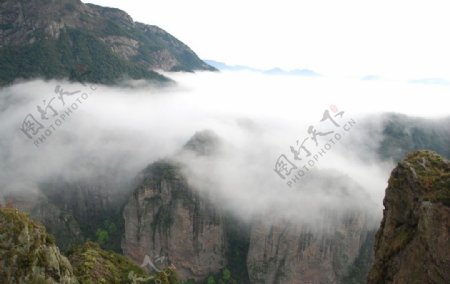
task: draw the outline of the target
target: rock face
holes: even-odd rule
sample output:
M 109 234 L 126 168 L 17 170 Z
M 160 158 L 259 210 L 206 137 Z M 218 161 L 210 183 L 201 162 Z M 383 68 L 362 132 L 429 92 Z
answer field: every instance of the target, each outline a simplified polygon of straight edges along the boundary
M 362 215 L 349 216 L 341 223 L 333 228 L 323 228 L 318 232 L 314 232 L 311 228 L 286 222 L 278 222 L 275 226 L 261 223 L 253 226 L 251 234 L 250 247 L 247 258 L 248 272 L 252 283 L 290 283 L 294 284 L 311 283 L 342 283 L 341 281 L 348 273 L 350 268 L 357 258 L 364 243 L 369 236 L 369 231 L 365 226 L 366 222 Z
M 127 198 L 131 191 L 127 190 L 130 185 L 124 185 L 121 191 L 114 189 L 119 183 L 113 178 L 107 179 L 99 176 L 98 180 L 80 180 L 67 182 L 62 180 L 57 180 L 41 185 L 41 190 L 48 201 L 45 207 L 41 204 L 37 204 L 34 210 L 29 211 L 31 215 L 43 223 L 55 236 L 61 248 L 65 250 L 73 244 L 80 244 L 86 239 L 97 240 L 96 234 L 97 230 L 102 229 L 106 230 L 109 224 L 113 223 L 117 230 L 108 234 L 108 242 L 104 244 L 103 248 L 120 252 L 120 246 L 123 227 L 123 223 L 121 211 Z M 66 220 L 65 225 L 72 225 L 65 230 L 66 234 L 62 236 L 58 229 L 60 226 L 48 217 L 50 208 L 54 208 L 55 213 L 59 211 L 60 216 Z M 76 234 L 76 229 L 78 226 L 80 234 Z M 79 241 L 77 242 L 70 242 L 71 238 Z M 43 212 L 45 215 L 42 219 Z
M 6 72 L 0 72 L 0 83 L 7 84 L 18 78 L 42 77 L 47 78 L 65 78 L 95 82 L 110 83 L 122 77 L 130 77 L 136 79 L 155 79 L 163 82 L 164 78 L 154 70 L 175 71 L 216 70 L 204 62 L 187 46 L 163 30 L 157 27 L 134 22 L 130 16 L 121 10 L 83 3 L 78 0 L 7 0 L 0 3 L 0 68 Z
M 419 151 L 410 154 L 394 169 L 390 178 L 384 201 L 385 210 L 381 226 L 377 234 L 375 248 L 375 260 L 368 277 L 368 284 L 389 283 L 450 283 L 450 257 L 449 253 L 450 247 L 450 162 L 431 151 Z
M 54 241 L 53 237 L 47 234 L 45 228 L 41 225 L 30 220 L 25 214 L 20 212 L 16 209 L 4 208 L 0 210 L 0 283 L 78 283 L 73 273 L 72 267 L 68 260 L 60 254 L 60 252 Z
M 203 280 L 210 275 L 218 272 L 226 266 L 226 256 L 227 248 L 224 230 L 224 222 L 223 218 L 206 199 L 199 197 L 187 184 L 185 180 L 181 175 L 177 166 L 169 162 L 160 161 L 149 166 L 143 173 L 141 177 L 142 183 L 133 194 L 125 208 L 123 214 L 125 221 L 125 234 L 122 246 L 124 253 L 139 263 L 143 262 L 146 256 L 153 260 L 164 258 L 164 263 L 153 263 L 160 268 L 165 265 L 173 264 L 183 279 Z
M 129 200 L 124 210 L 125 228 L 125 235 L 122 246 L 124 253 L 138 262 L 143 262 L 147 254 L 152 260 L 162 256 L 167 258 L 167 262 L 159 265 L 174 264 L 183 280 L 191 279 L 203 281 L 207 278 L 220 273 L 226 266 L 239 283 L 341 283 L 345 279 L 349 279 L 348 283 L 361 283 L 352 281 L 365 279 L 372 258 L 371 247 L 367 245 L 368 240 L 373 240 L 374 233 L 370 231 L 368 220 L 362 212 L 353 212 L 337 217 L 330 212 L 329 220 L 321 226 L 309 226 L 277 219 L 269 221 L 265 218 L 254 219 L 248 222 L 238 222 L 239 216 L 221 209 L 202 192 L 201 196 L 187 183 L 178 166 L 172 162 L 160 161 L 149 166 L 139 178 L 141 183 Z M 211 131 L 202 131 L 195 134 L 185 145 L 182 152 L 189 155 L 193 160 L 197 157 L 207 158 L 219 152 L 222 145 L 222 140 Z M 356 193 L 348 188 L 348 192 Z M 352 268 L 358 271 L 352 273 Z
M 48 232 L 55 236 L 58 247 L 64 252 L 75 245 L 80 245 L 88 239 L 97 240 L 97 230 L 107 230 L 109 224 L 114 224 L 116 230 L 108 232 L 108 241 L 102 246 L 106 249 L 121 252 L 120 247 L 123 229 L 122 209 L 131 191 L 125 190 L 131 186 L 118 182 L 112 178 L 108 181 L 103 177 L 99 177 L 98 180 L 87 179 L 87 180 L 68 181 L 61 179 L 57 179 L 40 184 L 40 189 L 33 193 L 11 193 L 6 195 L 6 199 L 10 201 L 15 207 L 29 214 L 33 219 L 37 220 L 45 226 Z M 119 184 L 121 191 L 115 189 Z
M 9 201 L 18 209 L 29 214 L 33 219 L 37 220 L 44 225 L 48 232 L 55 237 L 56 243 L 62 252 L 67 251 L 71 246 L 81 244 L 85 238 L 76 219 L 68 212 L 63 210 L 49 201 L 47 197 L 39 192 L 37 193 L 17 194 L 9 197 Z
M 149 275 L 146 271 L 131 260 L 122 255 L 112 252 L 102 250 L 98 244 L 90 242 L 73 248 L 69 251 L 69 260 L 61 254 L 52 236 L 48 234 L 43 226 L 28 218 L 27 215 L 14 208 L 6 207 L 0 209 L 0 283 L 60 283 L 64 284 L 89 283 L 179 283 L 178 275 L 172 267 L 167 268 L 154 275 Z

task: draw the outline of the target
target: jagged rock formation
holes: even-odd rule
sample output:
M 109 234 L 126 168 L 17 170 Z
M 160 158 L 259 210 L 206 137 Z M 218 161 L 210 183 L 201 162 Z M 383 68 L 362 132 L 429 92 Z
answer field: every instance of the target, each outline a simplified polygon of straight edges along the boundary
M 384 201 L 385 210 L 380 229 L 377 234 L 375 249 L 375 261 L 368 278 L 368 284 L 389 283 L 450 283 L 450 257 L 448 253 L 450 247 L 450 163 L 432 151 L 418 151 L 410 154 L 394 169 L 389 180 Z
M 158 74 L 154 70 L 177 71 L 216 70 L 202 61 L 190 48 L 160 28 L 135 22 L 129 15 L 119 9 L 107 8 L 91 4 L 84 4 L 78 0 L 5 0 L 0 2 L 0 71 L 0 84 L 12 83 L 16 78 L 32 78 L 36 77 L 53 78 L 66 78 L 105 83 L 112 83 L 123 77 L 130 77 L 134 79 L 151 79 L 165 82 L 166 78 Z
M 125 223 L 125 235 L 122 246 L 124 253 L 136 261 L 142 262 L 146 255 L 152 258 L 165 257 L 165 263 L 160 263 L 160 265 L 174 264 L 183 279 L 203 280 L 209 276 L 220 272 L 227 265 L 228 245 L 225 231 L 226 221 L 222 213 L 214 207 L 213 203 L 190 187 L 181 172 L 181 165 L 167 160 L 156 162 L 146 168 L 138 178 L 140 184 L 129 200 L 123 212 Z M 192 155 L 212 155 L 220 145 L 220 140 L 215 133 L 208 131 L 197 132 L 182 149 Z
M 149 166 L 141 176 L 142 183 L 135 191 L 124 210 L 125 226 L 125 236 L 122 247 L 125 253 L 137 261 L 142 261 L 146 255 L 168 257 L 168 263 L 174 264 L 183 279 L 205 280 L 209 275 L 217 275 L 226 265 L 239 283 L 310 283 L 338 283 L 345 278 L 353 280 L 358 277 L 348 275 L 359 257 L 359 279 L 365 278 L 371 257 L 370 251 L 361 257 L 362 247 L 367 252 L 367 239 L 373 239 L 366 216 L 358 211 L 346 214 L 344 218 L 336 215 L 335 221 L 331 211 L 328 222 L 324 222 L 324 227 L 303 225 L 286 221 L 274 220 L 270 221 L 264 218 L 244 223 L 237 222 L 231 212 L 224 211 L 206 196 L 204 191 L 200 196 L 187 182 L 180 169 L 174 162 L 160 161 Z M 206 158 L 219 152 L 222 145 L 222 140 L 209 130 L 196 133 L 185 145 L 181 154 L 186 154 L 193 158 Z M 359 187 L 334 190 L 335 194 L 359 194 Z
M 77 280 L 73 273 L 73 269 L 67 258 L 61 255 L 59 250 L 52 236 L 48 234 L 43 226 L 31 220 L 23 213 L 16 209 L 8 208 L 0 209 L 0 283 L 77 283 Z
M 174 265 L 183 279 L 203 280 L 210 275 L 221 271 L 226 265 L 226 257 L 227 249 L 224 231 L 224 222 L 223 218 L 206 199 L 199 197 L 197 193 L 190 188 L 176 165 L 169 162 L 161 161 L 149 166 L 142 174 L 142 183 L 133 194 L 125 208 L 123 214 L 125 221 L 125 234 L 122 247 L 125 254 L 138 262 L 142 262 L 147 254 L 150 258 L 166 257 L 167 261 L 166 265 L 170 263 Z

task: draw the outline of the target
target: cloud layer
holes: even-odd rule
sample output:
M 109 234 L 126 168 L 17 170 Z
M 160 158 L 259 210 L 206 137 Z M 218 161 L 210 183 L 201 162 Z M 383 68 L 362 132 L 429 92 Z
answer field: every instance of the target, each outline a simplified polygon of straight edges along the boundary
M 444 97 L 448 87 L 373 81 L 334 80 L 329 78 L 302 78 L 287 76 L 269 76 L 251 73 L 200 73 L 196 74 L 167 74 L 177 81 L 177 85 L 157 88 L 142 82 L 127 82 L 121 87 L 94 86 L 52 81 L 45 82 L 40 80 L 19 83 L 0 91 L 0 188 L 1 192 L 37 190 L 39 184 L 53 178 L 60 177 L 66 180 L 107 179 L 119 189 L 150 163 L 163 158 L 172 158 L 186 165 L 185 172 L 191 184 L 222 207 L 246 219 L 256 216 L 286 218 L 303 222 L 313 223 L 330 212 L 343 215 L 351 211 L 362 211 L 375 220 L 380 218 L 385 187 L 393 163 L 380 160 L 376 153 L 381 134 L 382 112 L 396 112 L 426 117 L 440 117 L 448 114 Z M 194 133 L 207 128 L 215 132 L 223 142 L 218 152 L 211 156 L 200 157 L 179 151 Z M 289 187 L 289 177 L 283 180 L 274 170 L 276 160 L 283 154 L 297 166 L 297 171 L 306 164 L 305 174 Z M 29 113 L 44 127 L 30 140 L 20 128 Z M 301 161 L 294 159 L 290 147 L 296 148 L 307 137 L 311 156 L 300 152 Z M 71 96 L 64 96 L 65 106 L 55 92 L 57 86 L 66 92 L 81 91 Z M 308 131 L 311 125 L 324 136 L 319 135 L 317 148 Z M 46 108 L 47 120 L 42 118 L 37 106 L 45 109 L 53 97 L 52 108 Z M 321 121 L 326 110 L 340 126 L 336 126 L 329 120 Z M 342 134 L 342 139 L 333 144 L 328 140 L 338 133 Z M 349 130 L 342 129 L 350 121 L 355 121 Z M 321 149 L 325 150 L 315 159 Z M 325 149 L 328 142 L 330 149 Z

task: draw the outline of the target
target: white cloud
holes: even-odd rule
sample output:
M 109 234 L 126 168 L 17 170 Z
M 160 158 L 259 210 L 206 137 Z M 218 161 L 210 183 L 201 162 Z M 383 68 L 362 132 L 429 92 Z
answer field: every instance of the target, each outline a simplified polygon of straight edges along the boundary
M 363 210 L 379 218 L 382 198 L 392 164 L 379 161 L 375 154 L 376 139 L 379 135 L 379 121 L 373 116 L 371 131 L 367 131 L 369 115 L 391 111 L 429 117 L 449 115 L 446 103 L 447 87 L 378 81 L 344 80 L 337 81 L 327 78 L 301 78 L 290 76 L 270 76 L 252 73 L 204 73 L 195 74 L 170 74 L 180 85 L 158 90 L 144 84 L 135 89 L 101 86 L 90 95 L 69 118 L 37 148 L 19 129 L 24 118 L 29 112 L 37 116 L 36 105 L 54 96 L 55 85 L 61 84 L 68 91 L 87 88 L 80 85 L 53 81 L 48 82 L 36 81 L 20 84 L 0 90 L 0 132 L 0 191 L 37 189 L 38 183 L 59 176 L 71 179 L 105 177 L 112 183 L 131 179 L 148 164 L 159 159 L 173 156 L 196 131 L 210 129 L 222 137 L 226 146 L 221 154 L 211 159 L 188 159 L 184 156 L 176 157 L 189 165 L 189 180 L 197 187 L 220 200 L 220 204 L 246 218 L 255 214 L 272 214 L 312 222 L 311 216 L 319 216 L 323 209 L 343 208 Z M 332 104 L 345 111 L 345 119 L 354 118 L 357 122 L 355 128 L 314 167 L 299 190 L 290 188 L 273 171 L 275 161 L 281 153 L 290 155 L 289 146 L 308 136 L 307 129 L 309 125 L 318 125 L 324 111 Z

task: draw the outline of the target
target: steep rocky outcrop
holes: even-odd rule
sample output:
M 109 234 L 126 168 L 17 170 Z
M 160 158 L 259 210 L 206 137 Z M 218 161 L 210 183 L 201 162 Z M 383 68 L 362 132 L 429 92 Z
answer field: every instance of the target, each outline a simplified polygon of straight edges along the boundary
M 389 283 L 450 283 L 450 257 L 448 253 L 450 249 L 450 162 L 432 151 L 418 151 L 410 154 L 394 169 L 389 180 L 384 201 L 385 210 L 381 226 L 377 234 L 375 248 L 375 260 L 368 277 L 368 284 Z
M 112 83 L 121 78 L 148 79 L 166 81 L 165 77 L 159 74 L 154 70 L 176 71 L 216 70 L 204 62 L 187 46 L 160 28 L 135 22 L 129 15 L 118 9 L 103 7 L 91 4 L 85 4 L 78 0 L 6 0 L 0 2 L 0 71 L 0 84 L 8 84 L 19 78 L 66 78 L 93 82 Z
M 190 188 L 176 165 L 166 161 L 159 161 L 149 166 L 142 174 L 142 182 L 131 197 L 124 210 L 123 214 L 125 221 L 125 234 L 122 247 L 125 254 L 138 262 L 143 262 L 146 256 L 152 259 L 164 257 L 166 263 L 159 263 L 160 268 L 169 264 L 173 264 L 183 279 L 203 280 L 210 275 L 221 271 L 226 265 L 226 255 L 227 249 L 224 231 L 224 219 L 205 198 L 201 198 L 195 191 Z
M 124 253 L 136 261 L 142 262 L 147 255 L 151 259 L 165 259 L 157 264 L 160 268 L 172 264 L 176 267 L 182 279 L 204 280 L 209 276 L 219 273 L 227 264 L 227 258 L 230 252 L 226 229 L 229 220 L 214 205 L 204 194 L 202 195 L 189 185 L 181 170 L 182 166 L 174 161 L 162 160 L 149 165 L 138 177 L 139 185 L 130 198 L 124 209 L 123 214 L 125 221 L 125 235 L 122 246 Z M 220 146 L 220 139 L 214 132 L 206 130 L 196 133 L 183 147 L 182 152 L 195 156 L 213 155 Z M 240 236 L 234 236 L 233 240 L 240 240 Z
M 48 234 L 43 226 L 29 219 L 24 213 L 12 208 L 2 208 L 0 211 L 0 283 L 78 283 L 76 277 L 74 276 L 72 267 L 67 258 L 61 255 L 59 250 L 52 236 Z
M 188 183 L 183 175 L 189 171 L 181 171 L 182 166 L 170 161 L 159 161 L 146 168 L 140 177 L 141 184 L 134 192 L 124 210 L 125 226 L 125 234 L 122 247 L 125 253 L 136 261 L 142 261 L 147 255 L 155 259 L 162 256 L 167 258 L 167 262 L 160 265 L 174 264 L 183 279 L 204 280 L 212 275 L 218 275 L 225 267 L 229 268 L 234 278 L 240 283 L 341 283 L 343 279 L 348 279 L 348 283 L 365 278 L 372 254 L 368 244 L 375 234 L 370 229 L 369 220 L 361 211 L 353 211 L 343 216 L 330 212 L 327 222 L 313 226 L 285 220 L 262 218 L 253 219 L 248 222 L 238 221 L 240 216 L 234 216 L 232 212 L 225 211 L 220 205 L 210 200 L 205 192 L 198 192 Z M 196 133 L 185 145 L 180 155 L 187 154 L 192 159 L 206 159 L 220 152 L 224 142 L 211 131 L 202 131 Z M 358 186 L 350 186 L 350 182 L 345 179 L 347 186 L 328 193 L 342 196 L 361 194 Z M 330 177 L 323 177 L 323 180 L 330 181 Z

